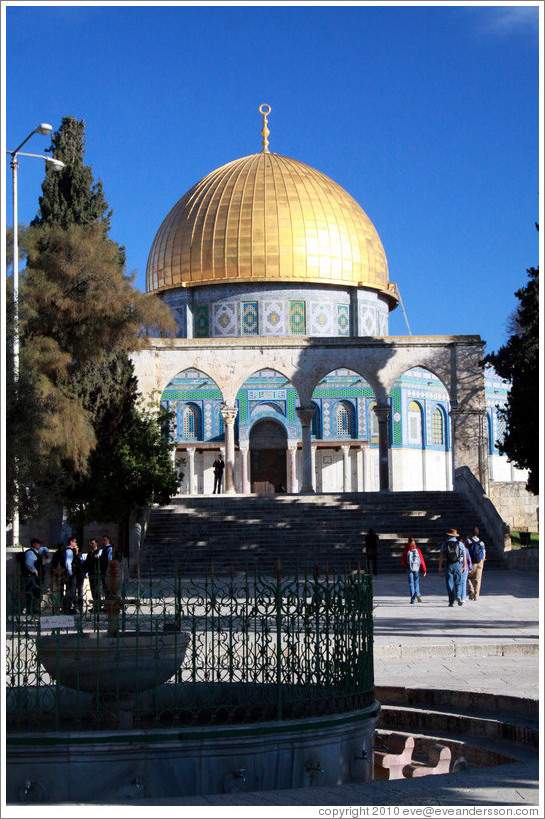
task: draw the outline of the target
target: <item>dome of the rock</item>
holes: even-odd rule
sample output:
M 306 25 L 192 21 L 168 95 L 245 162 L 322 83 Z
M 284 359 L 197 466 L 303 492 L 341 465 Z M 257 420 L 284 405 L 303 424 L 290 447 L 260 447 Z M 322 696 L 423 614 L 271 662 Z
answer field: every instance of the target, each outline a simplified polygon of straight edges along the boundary
M 242 283 L 310 283 L 367 287 L 387 295 L 391 308 L 397 303 L 397 288 L 389 282 L 386 256 L 378 234 L 370 219 L 358 204 L 343 188 L 321 172 L 301 162 L 273 153 L 261 152 L 231 162 L 210 173 L 188 191 L 171 210 L 158 230 L 149 255 L 146 280 L 148 292 L 162 292 L 180 287 Z

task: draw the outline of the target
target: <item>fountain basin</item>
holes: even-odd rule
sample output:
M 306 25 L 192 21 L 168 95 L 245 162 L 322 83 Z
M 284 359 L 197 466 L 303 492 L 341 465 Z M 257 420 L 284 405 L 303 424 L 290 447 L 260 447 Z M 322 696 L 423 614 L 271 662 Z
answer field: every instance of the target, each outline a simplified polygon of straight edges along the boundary
M 104 632 L 82 632 L 54 635 L 42 635 L 37 640 L 37 650 L 39 661 L 51 677 L 67 687 L 94 694 L 125 694 L 148 690 L 157 687 L 172 677 L 183 662 L 189 641 L 189 634 L 181 632 L 139 632 L 121 632 L 114 636 L 109 636 Z

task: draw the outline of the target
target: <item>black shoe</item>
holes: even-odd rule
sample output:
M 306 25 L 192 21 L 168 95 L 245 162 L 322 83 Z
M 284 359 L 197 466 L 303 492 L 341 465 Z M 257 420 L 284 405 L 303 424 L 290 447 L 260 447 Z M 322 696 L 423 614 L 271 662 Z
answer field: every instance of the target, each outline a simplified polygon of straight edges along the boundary
M 414 604 L 415 602 L 414 598 L 413 600 L 412 598 L 410 601 L 411 604 Z
M 448 607 L 453 607 L 454 605 L 454 603 L 452 602 L 448 604 L 450 606 Z
M 458 598 L 457 596 L 456 601 L 460 607 L 461 606 L 465 604 L 464 603 L 459 596 Z
M 422 602 L 422 599 L 420 595 L 416 595 L 416 599 L 418 602 Z

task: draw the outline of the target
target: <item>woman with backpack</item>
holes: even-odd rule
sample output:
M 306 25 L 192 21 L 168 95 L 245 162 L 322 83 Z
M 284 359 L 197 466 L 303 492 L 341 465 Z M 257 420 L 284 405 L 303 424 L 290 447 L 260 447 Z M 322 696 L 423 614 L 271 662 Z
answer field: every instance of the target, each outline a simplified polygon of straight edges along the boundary
M 467 590 L 468 576 L 471 571 L 473 567 L 470 552 L 462 536 L 460 539 L 464 552 L 466 560 L 465 568 L 462 573 L 462 593 L 461 598 L 464 603 L 467 595 Z
M 421 569 L 425 577 L 427 572 L 425 562 L 421 551 L 417 546 L 414 538 L 409 537 L 401 557 L 401 562 L 407 573 L 411 597 L 409 602 L 414 605 L 415 601 L 421 602 L 419 583 L 419 575 Z

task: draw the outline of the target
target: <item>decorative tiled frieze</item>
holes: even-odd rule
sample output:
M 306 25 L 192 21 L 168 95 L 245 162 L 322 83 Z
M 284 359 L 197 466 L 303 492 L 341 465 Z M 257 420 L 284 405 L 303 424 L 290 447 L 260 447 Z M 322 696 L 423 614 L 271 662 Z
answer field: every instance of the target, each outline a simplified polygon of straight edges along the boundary
M 373 336 L 377 335 L 377 311 L 375 306 L 366 304 L 362 304 L 360 307 L 360 319 L 359 323 L 360 335 L 365 336 Z
M 291 335 L 306 335 L 306 307 L 305 302 L 301 300 L 302 301 L 290 301 L 289 306 L 289 330 Z
M 309 305 L 309 322 L 308 335 L 325 335 L 330 336 L 335 334 L 333 326 L 332 304 L 311 301 Z
M 241 333 L 243 336 L 250 335 L 258 335 L 259 330 L 258 301 L 253 301 L 251 302 L 242 302 L 241 323 Z
M 209 309 L 208 305 L 199 305 L 195 308 L 194 315 L 194 336 L 197 338 L 205 338 L 209 337 Z
M 282 300 L 263 300 L 262 306 L 263 335 L 270 336 L 283 336 L 288 335 L 287 316 L 287 303 Z
M 350 336 L 350 322 L 349 305 L 337 305 L 337 334 L 340 336 Z
M 215 337 L 229 336 L 230 337 L 237 335 L 237 324 L 236 319 L 237 307 L 236 303 L 217 303 L 212 305 L 213 312 L 212 335 Z

